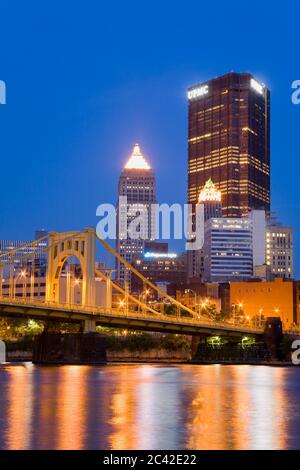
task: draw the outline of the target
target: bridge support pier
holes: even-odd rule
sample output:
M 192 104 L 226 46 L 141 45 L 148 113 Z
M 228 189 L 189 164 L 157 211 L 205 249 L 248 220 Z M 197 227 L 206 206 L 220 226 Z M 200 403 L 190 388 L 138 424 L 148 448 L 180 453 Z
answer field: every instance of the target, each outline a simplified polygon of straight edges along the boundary
M 63 334 L 59 333 L 49 333 L 45 332 L 35 337 L 33 353 L 33 363 L 46 364 L 101 364 L 106 363 L 106 341 L 104 337 L 97 333 L 67 333 Z
M 280 346 L 283 335 L 282 328 L 282 320 L 278 317 L 268 317 L 266 321 L 264 334 L 265 342 L 270 358 L 274 360 L 278 360 L 282 359 L 282 353 L 280 350 Z
M 192 336 L 191 349 L 191 355 L 192 359 L 196 358 L 198 351 L 201 337 L 197 335 L 198 336 Z
M 96 331 L 96 321 L 91 319 L 88 319 L 84 321 L 84 325 L 83 332 L 86 333 L 95 333 Z

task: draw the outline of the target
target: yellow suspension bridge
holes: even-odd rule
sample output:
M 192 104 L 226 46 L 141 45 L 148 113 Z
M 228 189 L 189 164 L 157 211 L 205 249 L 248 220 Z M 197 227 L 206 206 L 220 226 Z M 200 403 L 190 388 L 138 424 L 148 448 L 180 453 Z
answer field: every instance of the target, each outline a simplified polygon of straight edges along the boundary
M 145 277 L 124 259 L 104 240 L 99 237 L 93 228 L 88 228 L 80 232 L 68 232 L 64 233 L 52 232 L 44 237 L 4 253 L 0 254 L 0 316 L 15 316 L 23 318 L 34 318 L 51 320 L 84 322 L 84 332 L 94 332 L 96 325 L 108 326 L 118 328 L 195 335 L 202 333 L 207 334 L 222 334 L 237 335 L 246 334 L 259 335 L 263 333 L 263 328 L 242 324 L 217 321 L 202 317 L 194 310 L 168 295 Z M 113 257 L 118 259 L 126 268 L 163 301 L 155 305 L 144 302 L 111 279 L 111 271 L 95 268 L 95 244 L 97 240 Z M 73 256 L 79 261 L 81 271 L 81 303 L 75 302 L 69 294 L 65 302 L 61 300 L 61 288 L 60 278 L 66 261 Z M 47 256 L 45 283 L 45 294 L 43 298 L 36 298 L 35 288 L 36 284 L 36 250 L 43 245 Z M 101 280 L 105 287 L 105 302 L 96 302 L 96 282 Z M 115 306 L 112 300 L 114 291 L 123 297 Z M 165 313 L 165 307 L 172 305 L 176 314 L 172 315 Z M 21 292 L 16 293 L 16 286 L 23 286 Z M 3 287 L 3 277 L 6 287 L 5 291 Z M 5 272 L 7 277 L 5 282 Z

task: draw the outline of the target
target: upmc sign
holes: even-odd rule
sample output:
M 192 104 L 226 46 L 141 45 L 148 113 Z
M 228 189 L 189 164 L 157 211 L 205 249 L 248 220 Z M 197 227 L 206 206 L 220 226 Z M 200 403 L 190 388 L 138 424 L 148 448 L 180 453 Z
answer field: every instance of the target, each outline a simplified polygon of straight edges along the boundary
M 6 86 L 4 81 L 0 80 L 0 105 L 2 104 L 6 104 Z
M 188 92 L 188 98 L 189 100 L 200 97 L 207 94 L 209 90 L 208 85 L 204 85 L 190 90 Z

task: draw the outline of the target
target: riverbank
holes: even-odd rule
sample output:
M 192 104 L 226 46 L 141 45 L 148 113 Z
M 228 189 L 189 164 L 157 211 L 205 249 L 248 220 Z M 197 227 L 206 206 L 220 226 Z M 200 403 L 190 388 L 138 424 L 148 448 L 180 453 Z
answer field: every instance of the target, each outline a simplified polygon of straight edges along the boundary
M 296 367 L 289 361 L 280 361 L 276 360 L 264 361 L 249 361 L 245 362 L 239 361 L 234 361 L 194 360 L 189 357 L 184 357 L 184 355 L 176 355 L 164 352 L 162 349 L 158 352 L 153 350 L 150 354 L 143 353 L 138 355 L 137 351 L 134 355 L 130 351 L 126 351 L 122 354 L 113 352 L 107 352 L 107 364 L 115 365 L 120 364 L 168 364 L 207 365 L 254 365 L 261 366 L 284 367 Z M 27 351 L 15 351 L 15 352 L 8 354 L 6 365 L 13 364 L 15 365 L 27 362 L 32 362 L 32 353 Z
M 129 332 L 124 330 L 122 334 L 101 329 L 99 332 L 87 334 L 77 333 L 62 333 L 58 332 L 32 336 L 25 336 L 13 341 L 7 342 L 7 362 L 27 362 L 55 364 L 87 364 L 110 363 L 163 363 L 216 364 L 232 364 L 267 365 L 282 366 L 291 365 L 290 359 L 290 338 L 286 338 L 277 348 L 275 352 L 268 349 L 266 343 L 262 340 L 254 340 L 250 338 L 239 340 L 223 337 L 192 337 L 183 335 L 153 334 L 142 332 Z

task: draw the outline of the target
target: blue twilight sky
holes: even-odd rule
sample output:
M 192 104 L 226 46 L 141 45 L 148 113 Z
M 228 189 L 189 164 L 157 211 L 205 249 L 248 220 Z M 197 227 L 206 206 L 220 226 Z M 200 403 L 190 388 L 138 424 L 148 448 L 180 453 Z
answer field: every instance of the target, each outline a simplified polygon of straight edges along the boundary
M 230 71 L 250 71 L 271 89 L 271 136 L 272 206 L 284 223 L 294 225 L 296 253 L 300 251 L 299 159 L 300 155 L 300 107 L 291 103 L 291 82 L 300 78 L 299 55 L 300 6 L 293 2 L 279 3 L 258 1 L 244 2 L 162 1 L 56 1 L 0 0 L 0 79 L 7 83 L 7 104 L 0 107 L 1 206 L 0 238 L 30 238 L 36 228 L 64 230 L 94 226 L 97 221 L 94 210 L 102 202 L 115 202 L 119 173 L 137 140 L 156 171 L 159 202 L 185 202 L 187 175 L 187 113 L 186 90 L 188 86 Z M 300 275 L 299 261 L 296 274 Z

